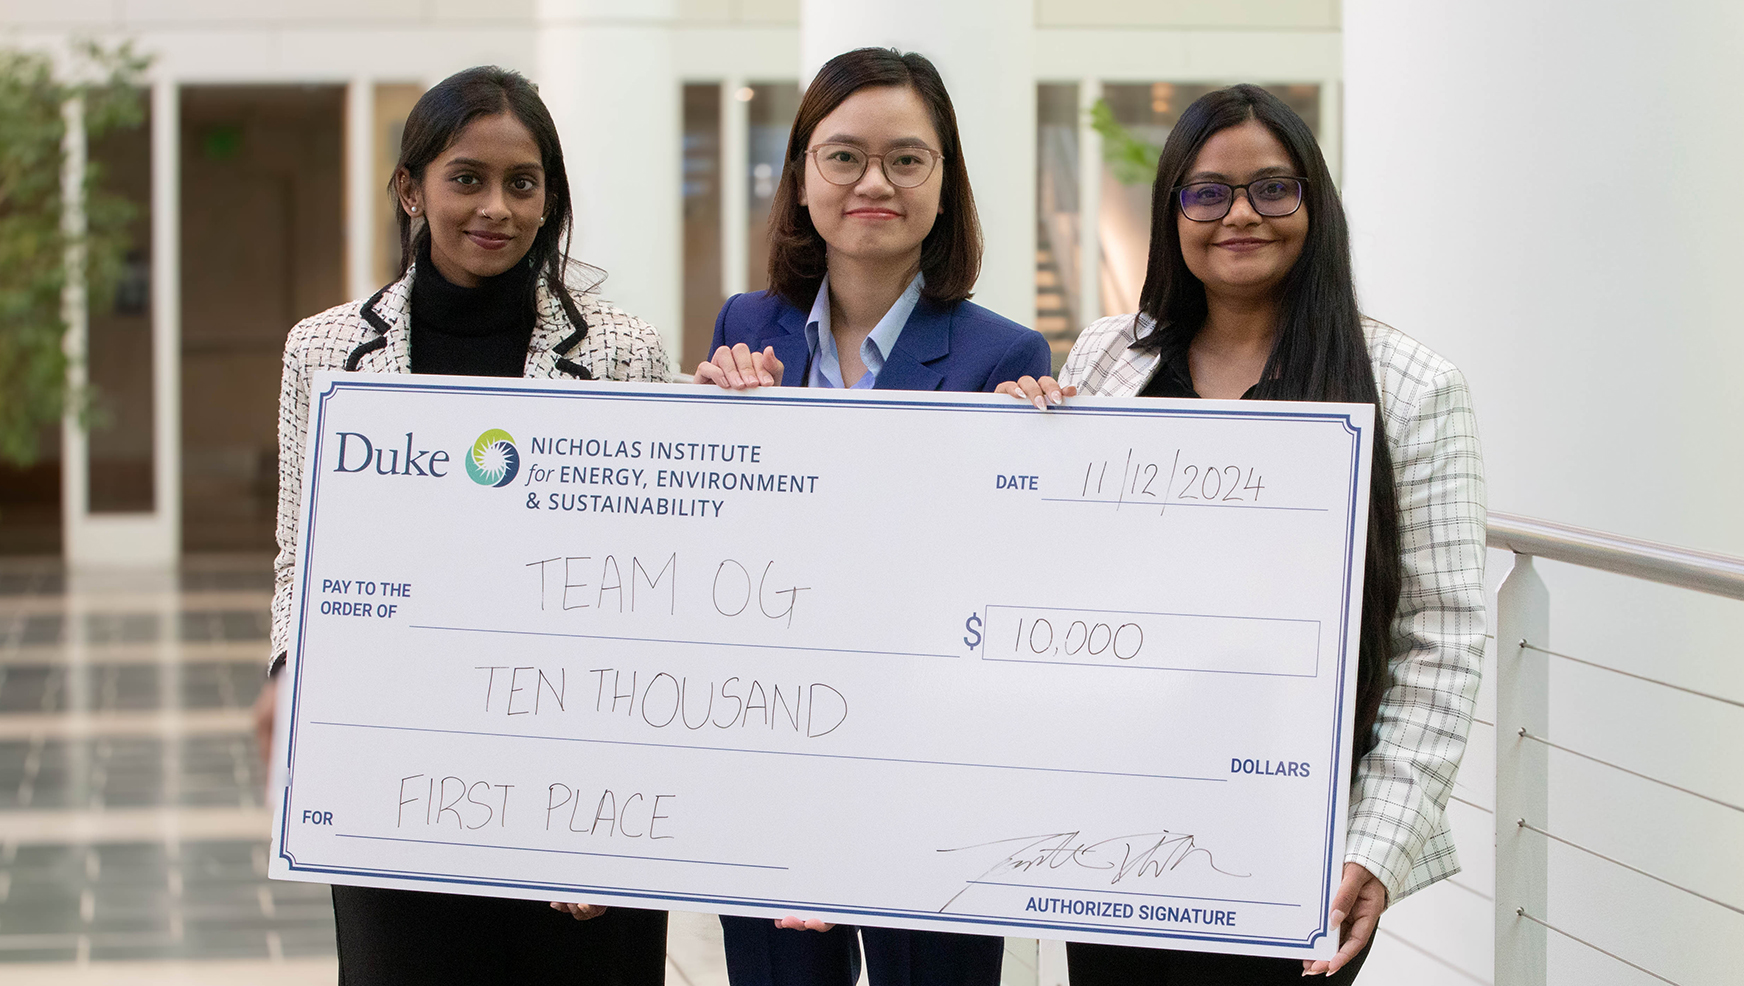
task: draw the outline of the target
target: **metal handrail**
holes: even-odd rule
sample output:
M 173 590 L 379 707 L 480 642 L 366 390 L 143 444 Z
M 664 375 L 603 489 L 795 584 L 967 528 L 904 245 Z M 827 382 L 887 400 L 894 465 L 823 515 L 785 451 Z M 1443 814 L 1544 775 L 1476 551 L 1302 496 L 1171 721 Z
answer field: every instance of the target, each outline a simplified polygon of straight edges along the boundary
M 1488 546 L 1513 552 L 1516 561 L 1497 594 L 1497 714 L 1495 838 L 1495 982 L 1545 986 L 1548 970 L 1545 931 L 1553 932 L 1672 986 L 1675 981 L 1548 922 L 1548 846 L 1554 841 L 1739 914 L 1744 908 L 1697 892 L 1623 860 L 1550 832 L 1543 822 L 1549 809 L 1550 750 L 1555 749 L 1740 812 L 1744 808 L 1549 740 L 1550 670 L 1546 657 L 1563 659 L 1660 686 L 1735 705 L 1736 700 L 1561 653 L 1549 648 L 1549 591 L 1533 564 L 1538 557 L 1744 601 L 1744 559 L 1657 543 L 1508 514 L 1489 515 Z
M 1490 513 L 1488 521 L 1488 546 L 1522 554 L 1592 568 L 1697 591 L 1744 600 L 1744 559 L 1636 539 L 1511 514 Z

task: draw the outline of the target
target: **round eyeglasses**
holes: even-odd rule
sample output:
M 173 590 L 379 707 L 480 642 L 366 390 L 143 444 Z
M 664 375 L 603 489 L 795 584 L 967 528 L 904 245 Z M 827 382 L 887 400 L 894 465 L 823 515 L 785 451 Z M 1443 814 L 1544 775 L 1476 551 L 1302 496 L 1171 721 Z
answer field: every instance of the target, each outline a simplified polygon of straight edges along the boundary
M 1178 186 L 1176 191 L 1182 214 L 1192 221 L 1211 222 L 1223 219 L 1231 210 L 1238 190 L 1244 190 L 1254 212 L 1261 216 L 1275 218 L 1291 215 L 1300 208 L 1306 179 L 1299 177 L 1275 176 L 1257 179 L 1244 185 L 1232 185 L 1220 182 L 1199 182 Z
M 894 187 L 913 188 L 925 183 L 943 157 L 942 153 L 923 146 L 898 147 L 883 154 L 870 154 L 855 145 L 830 143 L 808 149 L 804 154 L 812 156 L 821 176 L 829 183 L 844 186 L 856 184 L 863 178 L 871 159 L 878 159 L 884 176 Z

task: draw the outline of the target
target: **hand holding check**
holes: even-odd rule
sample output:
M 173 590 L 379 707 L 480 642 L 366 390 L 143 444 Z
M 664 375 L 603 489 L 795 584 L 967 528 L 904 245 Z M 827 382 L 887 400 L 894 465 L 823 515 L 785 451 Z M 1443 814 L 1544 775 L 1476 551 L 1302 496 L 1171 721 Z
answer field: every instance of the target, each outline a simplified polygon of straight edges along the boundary
M 1060 386 L 1052 376 L 1043 376 L 1040 380 L 1026 375 L 1016 381 L 1003 383 L 998 386 L 995 392 L 1005 394 L 1035 404 L 1038 409 L 1046 410 L 1049 404 L 1058 405 L 1063 403 L 1065 398 L 1075 396 L 1078 392 L 1075 386 Z
M 695 382 L 701 384 L 714 384 L 730 390 L 747 390 L 762 386 L 774 386 L 781 382 L 784 369 L 783 363 L 775 356 L 773 348 L 769 347 L 760 352 L 752 352 L 746 344 L 740 343 L 730 348 L 724 346 L 718 347 L 710 361 L 701 362 L 694 373 Z

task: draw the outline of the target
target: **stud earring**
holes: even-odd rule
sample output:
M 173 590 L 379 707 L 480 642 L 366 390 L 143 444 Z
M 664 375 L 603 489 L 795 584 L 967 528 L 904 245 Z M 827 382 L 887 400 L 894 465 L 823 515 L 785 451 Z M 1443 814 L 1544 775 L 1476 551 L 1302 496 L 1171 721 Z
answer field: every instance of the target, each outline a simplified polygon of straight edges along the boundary
M 417 214 L 419 210 L 419 207 L 415 205 L 409 207 L 410 214 Z
M 538 225 L 543 226 L 546 221 L 546 217 L 542 216 L 539 221 Z

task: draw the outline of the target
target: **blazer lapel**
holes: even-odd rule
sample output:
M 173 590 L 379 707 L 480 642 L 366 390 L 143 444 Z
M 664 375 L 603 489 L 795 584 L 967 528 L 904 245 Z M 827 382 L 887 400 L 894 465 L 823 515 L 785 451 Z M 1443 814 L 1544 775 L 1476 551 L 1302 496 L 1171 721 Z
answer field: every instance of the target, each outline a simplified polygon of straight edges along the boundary
M 952 318 L 950 311 L 923 297 L 910 316 L 875 381 L 874 389 L 933 391 L 939 389 L 944 379 L 944 373 L 933 365 L 945 360 L 950 354 L 950 325 Z
M 808 313 L 784 303 L 775 321 L 767 325 L 758 338 L 758 350 L 772 346 L 776 356 L 783 364 L 782 386 L 806 386 L 809 349 L 805 335 L 805 324 Z
M 1093 371 L 1093 377 L 1099 370 L 1100 376 L 1080 384 L 1080 389 L 1102 396 L 1123 397 L 1137 396 L 1159 370 L 1162 362 L 1160 350 L 1154 346 L 1134 348 L 1138 339 L 1151 333 L 1156 324 L 1149 316 L 1141 315 L 1136 319 L 1127 321 L 1121 328 L 1115 344 L 1107 348 Z
M 385 337 L 385 345 L 367 352 L 358 360 L 357 370 L 368 372 L 411 373 L 410 332 L 410 290 L 415 271 L 415 263 L 398 282 L 389 286 L 371 308 L 371 316 L 364 319 L 371 330 L 380 330 L 380 335 Z
M 556 365 L 558 359 L 571 357 L 572 353 L 560 351 L 560 347 L 575 332 L 564 309 L 542 272 L 538 276 L 535 291 L 535 325 L 530 339 L 523 375 L 529 378 L 559 378 L 569 376 L 558 371 Z

